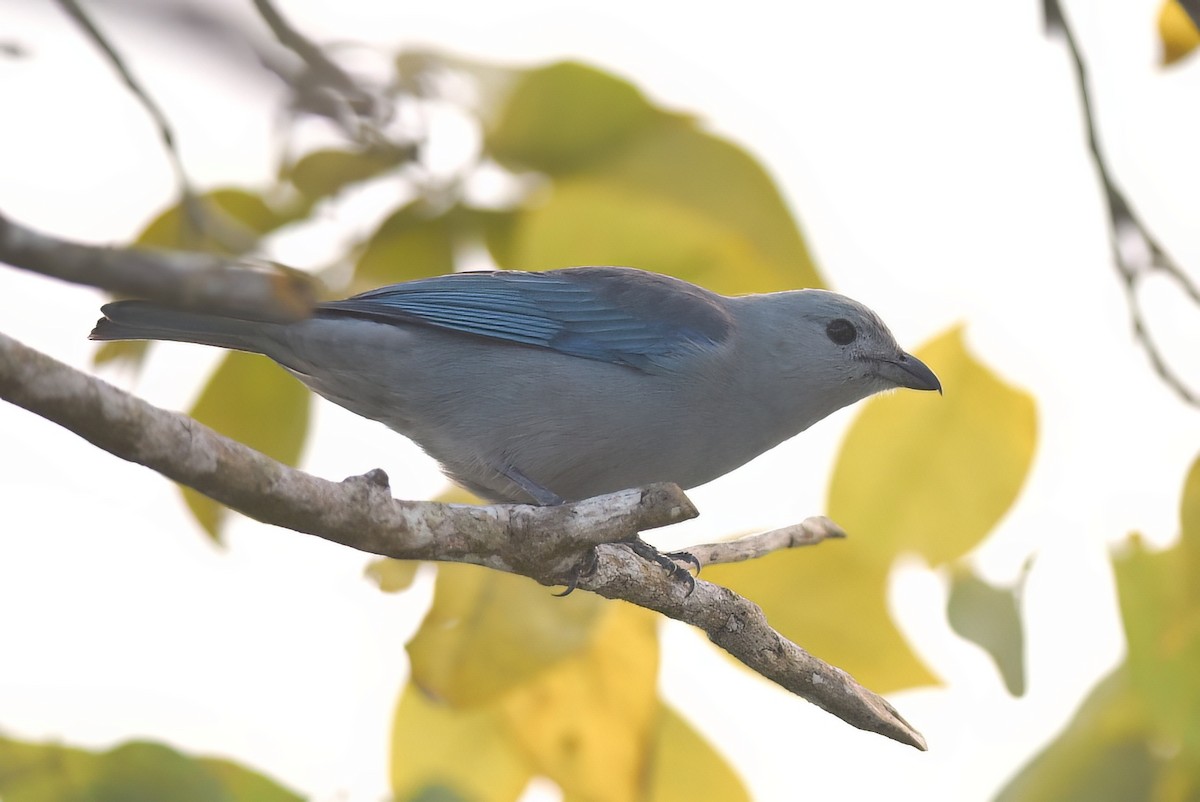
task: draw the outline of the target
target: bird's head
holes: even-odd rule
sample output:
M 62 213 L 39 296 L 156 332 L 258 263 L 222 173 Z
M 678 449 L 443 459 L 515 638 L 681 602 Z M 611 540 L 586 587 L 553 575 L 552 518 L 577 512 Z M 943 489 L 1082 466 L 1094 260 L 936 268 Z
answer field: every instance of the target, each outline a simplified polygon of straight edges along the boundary
M 822 290 L 802 290 L 742 298 L 761 309 L 761 313 L 749 316 L 764 328 L 755 334 L 770 343 L 771 371 L 792 384 L 792 393 L 803 397 L 802 411 L 809 424 L 842 407 L 878 392 L 900 388 L 942 392 L 940 381 L 924 363 L 901 348 L 879 316 L 862 304 L 839 294 Z

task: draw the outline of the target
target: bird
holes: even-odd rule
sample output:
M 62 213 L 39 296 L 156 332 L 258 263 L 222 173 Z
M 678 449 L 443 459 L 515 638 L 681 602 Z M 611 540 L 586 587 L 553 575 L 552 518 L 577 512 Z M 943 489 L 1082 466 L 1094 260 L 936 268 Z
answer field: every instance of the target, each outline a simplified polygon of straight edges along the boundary
M 497 270 L 461 272 L 391 284 L 344 299 L 319 303 L 311 317 L 294 322 L 269 322 L 173 308 L 142 300 L 120 300 L 104 305 L 90 340 L 158 340 L 188 342 L 266 355 L 322 397 L 407 436 L 437 461 L 448 478 L 488 502 L 554 505 L 664 481 L 690 489 L 730 472 L 845 406 L 877 393 L 900 388 L 942 392 L 940 381 L 927 365 L 901 348 L 879 316 L 862 304 L 837 293 L 813 288 L 727 297 L 674 277 L 628 267 L 590 266 L 538 271 Z

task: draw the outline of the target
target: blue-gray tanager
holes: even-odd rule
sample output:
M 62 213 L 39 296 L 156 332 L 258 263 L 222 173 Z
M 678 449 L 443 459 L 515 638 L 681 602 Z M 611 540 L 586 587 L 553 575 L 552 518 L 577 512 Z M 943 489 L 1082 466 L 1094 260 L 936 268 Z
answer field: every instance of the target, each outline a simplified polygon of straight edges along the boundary
M 549 505 L 663 481 L 691 488 L 729 472 L 837 410 L 869 395 L 898 387 L 941 391 L 939 380 L 925 364 L 902 350 L 880 318 L 862 304 L 829 291 L 805 290 L 727 297 L 674 278 L 629 268 L 583 267 L 540 272 L 470 272 L 404 282 L 318 306 L 313 317 L 295 323 L 270 323 L 171 309 L 139 300 L 108 303 L 90 338 L 97 340 L 149 339 L 193 342 L 267 355 L 323 397 L 408 436 L 436 459 L 451 479 L 487 500 Z

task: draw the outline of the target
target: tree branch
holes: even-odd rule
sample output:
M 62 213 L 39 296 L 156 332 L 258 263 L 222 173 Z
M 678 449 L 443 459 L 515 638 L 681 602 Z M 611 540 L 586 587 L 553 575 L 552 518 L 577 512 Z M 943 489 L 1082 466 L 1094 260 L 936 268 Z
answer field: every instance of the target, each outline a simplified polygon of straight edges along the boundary
M 120 55 L 82 8 L 76 0 L 56 0 L 67 15 L 73 19 L 109 61 L 128 88 L 150 115 L 159 132 L 164 148 L 173 167 L 185 201 L 194 197 L 191 187 L 179 155 L 173 131 L 166 115 L 132 73 Z
M 846 533 L 836 523 L 824 516 L 812 516 L 799 523 L 762 533 L 745 536 L 734 540 L 693 546 L 685 550 L 702 566 L 731 563 L 759 558 L 775 551 L 818 544 L 829 538 L 846 538 Z M 687 564 L 681 560 L 680 565 Z
M 1138 293 L 1138 285 L 1147 274 L 1158 271 L 1169 276 L 1193 303 L 1200 307 L 1200 287 L 1176 264 L 1135 214 L 1125 196 L 1117 186 L 1106 163 L 1099 143 L 1086 68 L 1077 41 L 1058 0 L 1043 0 L 1045 26 L 1048 33 L 1062 33 L 1075 66 L 1090 153 L 1098 175 L 1104 188 L 1110 220 L 1109 237 L 1113 261 L 1124 286 L 1135 337 L 1142 346 L 1159 377 L 1180 399 L 1193 406 L 1200 407 L 1200 394 L 1188 386 L 1164 357 L 1147 326 Z M 1196 19 L 1194 3 L 1190 14 Z
M 294 91 L 296 105 L 335 121 L 356 141 L 364 141 L 377 132 L 377 123 L 392 112 L 383 97 L 366 89 L 326 55 L 322 49 L 290 24 L 270 0 L 252 0 L 254 7 L 280 44 L 298 56 L 305 65 L 304 71 L 297 75 L 286 75 L 282 69 L 275 70 Z
M 557 584 L 595 548 L 595 570 L 578 580 L 578 587 L 614 599 L 622 599 L 703 629 L 709 638 L 752 669 L 851 724 L 923 750 L 926 741 L 884 699 L 859 685 L 846 672 L 822 662 L 771 629 L 758 606 L 723 587 L 698 579 L 693 589 L 617 543 L 642 531 L 693 517 L 697 510 L 675 485 L 658 485 L 554 507 L 515 505 L 473 506 L 394 500 L 382 470 L 338 482 L 326 481 L 278 463 L 178 413 L 165 411 L 0 334 L 0 397 L 55 422 L 121 458 L 142 464 L 263 522 L 303 532 L 370 553 L 397 558 L 467 562 L 525 575 L 545 584 Z
M 245 261 L 236 262 L 213 255 L 179 251 L 97 247 L 70 242 L 36 232 L 9 219 L 0 212 L 0 262 L 75 283 L 96 287 L 117 294 L 159 301 L 164 304 L 263 320 L 298 320 L 309 314 L 315 302 L 316 291 L 313 279 L 302 273 L 277 267 L 272 270 L 247 270 Z

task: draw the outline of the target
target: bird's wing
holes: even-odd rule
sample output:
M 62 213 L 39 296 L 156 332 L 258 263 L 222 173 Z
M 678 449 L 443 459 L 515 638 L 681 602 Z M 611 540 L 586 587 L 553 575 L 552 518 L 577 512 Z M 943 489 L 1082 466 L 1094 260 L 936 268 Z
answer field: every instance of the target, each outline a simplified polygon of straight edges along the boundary
M 348 299 L 320 304 L 320 315 L 350 315 L 380 322 L 427 326 L 522 345 L 545 348 L 578 357 L 626 365 L 651 373 L 670 368 L 674 361 L 690 353 L 717 348 L 732 335 L 733 321 L 722 296 L 673 278 L 627 268 L 585 267 L 541 272 L 498 271 L 461 273 L 411 281 L 373 290 Z

